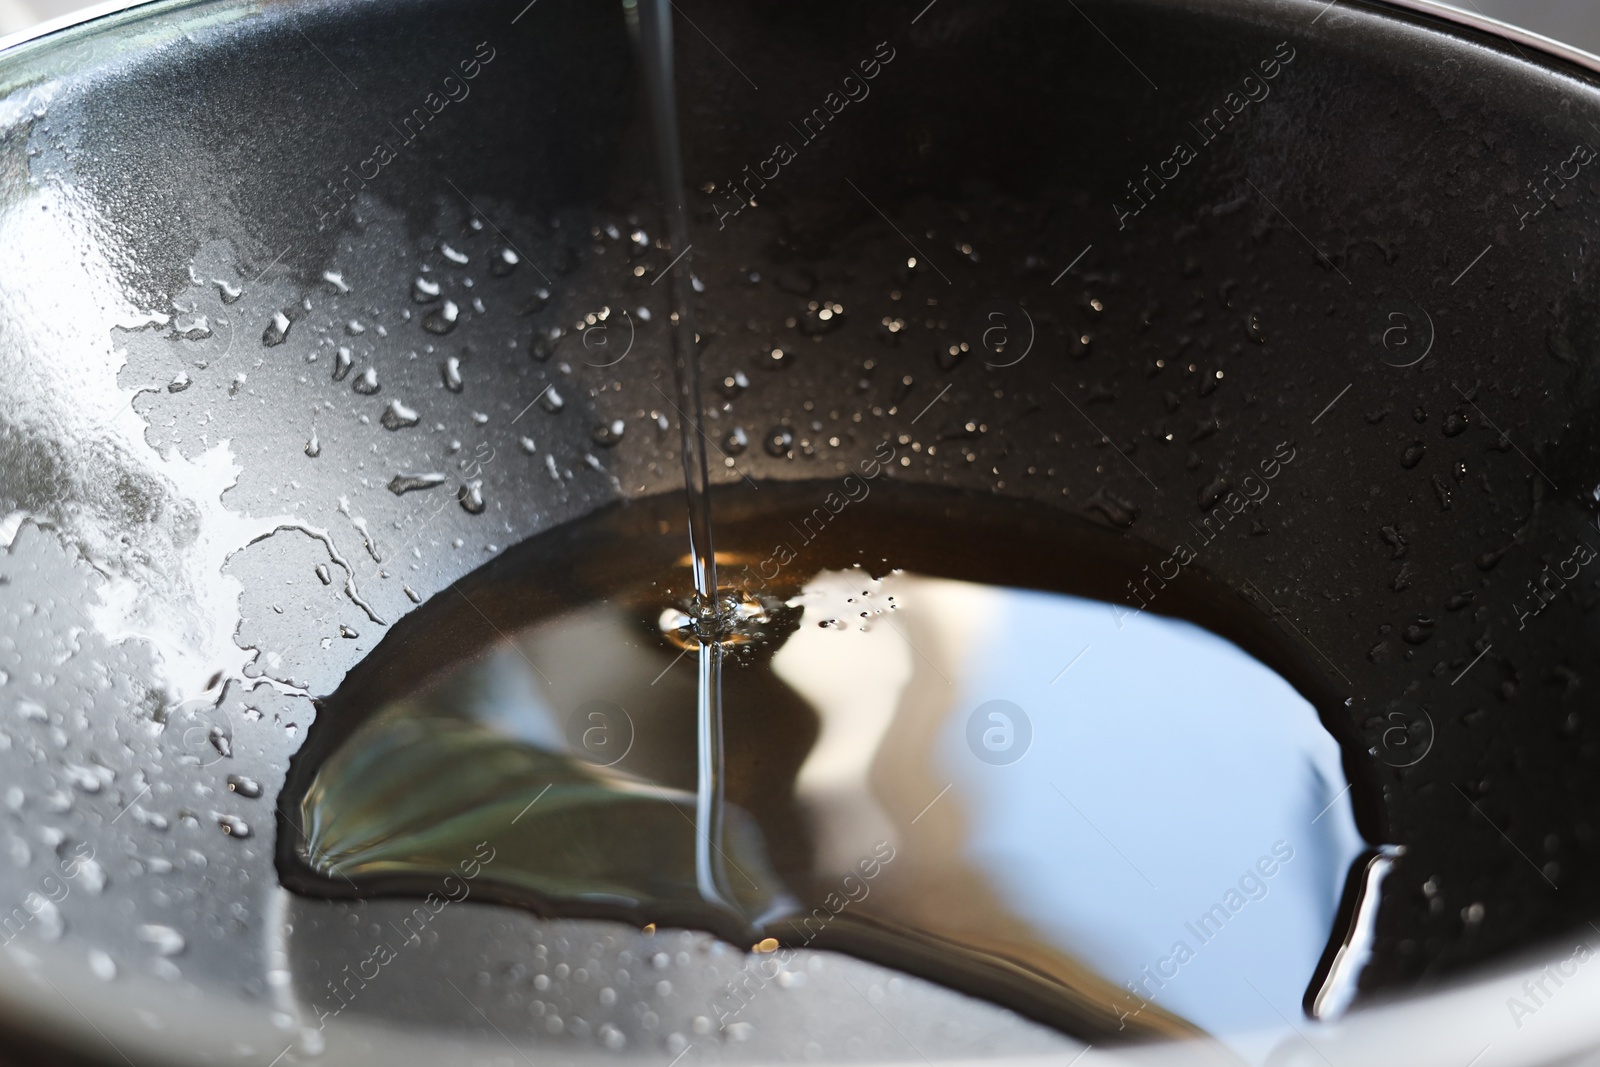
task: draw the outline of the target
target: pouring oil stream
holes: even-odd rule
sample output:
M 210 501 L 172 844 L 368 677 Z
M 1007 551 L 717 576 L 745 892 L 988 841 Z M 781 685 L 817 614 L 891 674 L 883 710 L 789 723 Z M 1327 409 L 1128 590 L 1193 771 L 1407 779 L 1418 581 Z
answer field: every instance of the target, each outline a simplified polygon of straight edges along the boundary
M 659 185 L 672 260 L 668 272 L 672 311 L 669 321 L 694 585 L 698 667 L 697 728 L 696 877 L 700 893 L 709 903 L 732 907 L 726 887 L 723 853 L 722 626 L 715 558 L 696 331 L 692 314 L 691 264 L 680 139 L 677 118 L 670 0 L 624 0 L 629 23 L 635 23 Z

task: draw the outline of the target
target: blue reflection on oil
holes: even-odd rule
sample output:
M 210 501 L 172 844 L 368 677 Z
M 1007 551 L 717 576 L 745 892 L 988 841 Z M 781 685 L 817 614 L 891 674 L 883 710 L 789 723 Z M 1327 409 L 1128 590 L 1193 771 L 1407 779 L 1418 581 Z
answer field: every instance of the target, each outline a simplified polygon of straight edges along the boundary
M 964 713 L 950 716 L 940 737 L 940 756 L 967 800 L 974 825 L 966 852 L 1016 911 L 1113 981 L 1133 988 L 1121 1010 L 1137 1011 L 1141 996 L 1222 1036 L 1302 1018 L 1300 1001 L 1331 931 L 1346 871 L 1364 846 L 1355 826 L 1337 745 L 1318 720 L 1314 708 L 1282 678 L 1229 642 L 1193 624 L 1077 598 L 1010 590 L 996 624 L 967 658 L 956 707 L 964 711 L 999 698 L 1019 705 L 1031 719 L 1032 743 L 1022 760 L 998 767 L 973 755 Z

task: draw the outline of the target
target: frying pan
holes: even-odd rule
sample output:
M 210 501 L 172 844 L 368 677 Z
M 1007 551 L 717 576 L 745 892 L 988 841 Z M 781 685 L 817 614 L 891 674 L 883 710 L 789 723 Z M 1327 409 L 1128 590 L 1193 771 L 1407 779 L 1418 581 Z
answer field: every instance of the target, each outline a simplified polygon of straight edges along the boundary
M 1394 846 L 1355 1011 L 1332 1024 L 1291 1019 L 1250 1039 L 1271 1062 L 1562 1062 L 1599 1044 L 1600 977 L 1580 968 L 1529 1020 L 1505 1005 L 1587 930 L 1597 886 L 1594 577 L 1580 574 L 1547 600 L 1527 588 L 1596 536 L 1595 222 L 1596 60 L 1552 42 L 1428 4 L 1282 0 L 700 4 L 679 13 L 680 88 L 707 377 L 734 382 L 730 416 L 778 446 L 749 448 L 720 473 L 726 483 L 806 483 L 883 439 L 948 443 L 893 472 L 903 482 L 1066 511 L 1144 545 L 1165 548 L 1281 440 L 1304 456 L 1265 531 L 1216 541 L 1205 568 L 1242 614 L 1283 637 L 1277 668 L 1309 693 L 1346 752 L 1356 819 L 1368 841 Z M 391 902 L 318 901 L 286 892 L 274 869 L 275 797 L 325 697 L 398 621 L 511 545 L 600 509 L 676 491 L 661 318 L 645 318 L 665 273 L 636 68 L 623 12 L 584 1 L 206 3 L 141 4 L 11 43 L 0 56 L 0 781 L 6 849 L 0 901 L 50 900 L 0 952 L 0 1010 L 14 1063 L 663 1061 L 679 1054 L 641 1031 L 612 1048 L 591 1034 L 554 1035 L 500 1009 L 494 994 L 522 944 L 576 969 L 614 929 L 542 921 L 489 904 L 452 909 L 438 939 L 357 1012 L 320 1022 L 308 1005 L 330 977 L 358 964 Z M 1065 1060 L 1084 1046 L 983 1001 L 911 982 L 892 1023 L 818 986 L 787 992 L 722 1059 L 761 1062 L 799 1054 L 807 1015 L 861 1041 L 827 1058 Z M 810 306 L 871 276 L 940 303 L 904 318 L 855 302 L 827 326 Z M 997 307 L 1030 325 L 1026 359 L 987 360 L 970 323 Z M 830 103 L 867 60 L 879 64 L 868 96 Z M 1380 759 L 1397 715 L 1418 762 Z M 1184 1049 L 1095 1050 L 1086 1058 L 1183 1058 Z M 836 444 L 822 426 L 831 410 L 862 416 Z M 577 324 L 610 309 L 602 352 Z M 449 304 L 416 282 L 451 277 Z

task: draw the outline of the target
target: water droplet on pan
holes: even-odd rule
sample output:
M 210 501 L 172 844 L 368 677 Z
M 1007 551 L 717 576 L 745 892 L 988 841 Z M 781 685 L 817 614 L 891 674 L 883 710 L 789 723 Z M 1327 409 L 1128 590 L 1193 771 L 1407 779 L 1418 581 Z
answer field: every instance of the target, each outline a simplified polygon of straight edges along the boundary
M 155 924 L 144 924 L 136 928 L 136 936 L 142 941 L 152 946 L 157 953 L 165 958 L 181 954 L 186 946 L 186 941 L 182 934 L 170 926 Z
M 265 346 L 275 346 L 283 343 L 286 339 L 291 326 L 291 321 L 282 311 L 274 313 L 269 323 L 262 334 L 262 341 Z
M 783 457 L 789 454 L 793 446 L 794 438 L 793 431 L 786 427 L 779 426 L 772 429 L 766 436 L 765 449 L 769 455 L 776 457 Z
M 490 274 L 497 277 L 503 277 L 511 274 L 520 261 L 520 257 L 516 251 L 508 247 L 503 247 L 492 254 L 489 261 Z
M 447 480 L 446 475 L 435 472 L 427 473 L 407 473 L 397 474 L 388 484 L 389 490 L 398 496 L 409 492 L 428 489 L 441 485 Z
M 383 427 L 394 432 L 403 428 L 414 426 L 420 421 L 420 414 L 397 399 L 392 400 L 381 416 L 380 421 Z
M 456 327 L 459 317 L 459 307 L 452 300 L 445 300 L 441 306 L 431 311 L 424 317 L 422 325 L 428 331 L 437 335 L 444 335 L 449 333 Z
M 229 775 L 226 781 L 229 790 L 243 797 L 252 799 L 259 798 L 263 792 L 262 786 L 255 780 L 249 777 L 241 775 Z

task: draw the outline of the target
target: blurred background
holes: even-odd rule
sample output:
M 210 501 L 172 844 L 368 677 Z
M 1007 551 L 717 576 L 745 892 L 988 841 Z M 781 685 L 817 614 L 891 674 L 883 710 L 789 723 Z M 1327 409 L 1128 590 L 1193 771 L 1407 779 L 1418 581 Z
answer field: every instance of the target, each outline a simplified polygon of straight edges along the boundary
M 1593 0 L 1454 0 L 1450 6 L 1507 22 L 1600 55 L 1600 5 Z M 0 0 L 0 36 L 25 30 L 41 22 L 62 17 L 100 4 L 86 4 L 78 0 Z

